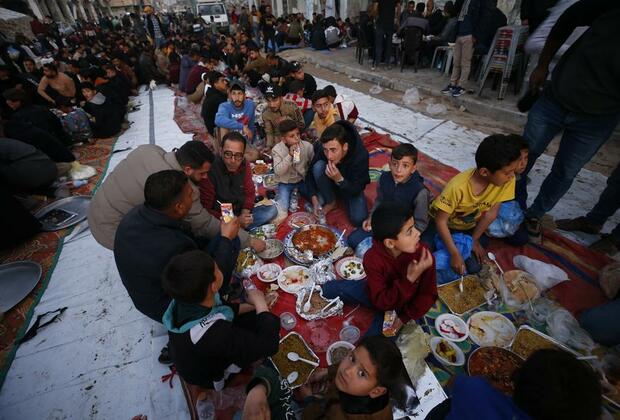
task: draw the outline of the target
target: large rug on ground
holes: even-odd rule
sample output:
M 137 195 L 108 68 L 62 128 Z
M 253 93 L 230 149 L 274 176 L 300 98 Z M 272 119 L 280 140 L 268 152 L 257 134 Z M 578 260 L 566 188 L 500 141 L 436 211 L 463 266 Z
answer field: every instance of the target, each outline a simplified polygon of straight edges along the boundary
M 40 264 L 42 268 L 41 279 L 33 291 L 17 305 L 4 314 L 0 322 L 0 388 L 17 350 L 17 343 L 25 333 L 32 317 L 36 306 L 46 289 L 61 251 L 64 237 L 71 232 L 71 228 L 53 232 L 43 232 L 16 248 L 0 254 L 0 262 L 5 263 L 26 260 L 34 261 Z M 107 167 L 115 143 L 117 138 L 99 139 L 96 143 L 77 147 L 73 150 L 81 163 L 94 167 L 97 171 L 97 175 L 89 179 L 88 184 L 71 191 L 72 195 L 92 195 L 101 181 Z
M 495 253 L 499 262 L 505 270 L 513 269 L 513 256 L 522 255 L 556 265 L 566 272 L 570 280 L 562 283 L 547 292 L 546 296 L 556 301 L 577 316 L 582 311 L 607 301 L 597 282 L 598 271 L 612 261 L 609 257 L 595 252 L 562 236 L 556 232 L 546 230 L 540 243 L 531 243 L 521 247 L 513 247 L 497 240 L 492 240 L 489 249 Z M 391 149 L 399 144 L 388 136 L 373 132 L 362 137 L 370 155 L 370 175 L 372 182 L 366 187 L 365 194 L 370 208 L 376 197 L 376 182 L 382 170 L 387 170 Z M 420 153 L 418 164 L 418 170 L 425 179 L 425 183 L 434 195 L 438 195 L 449 180 L 459 172 L 455 169 Z M 183 132 L 195 134 L 195 138 L 208 142 L 212 140 L 204 134 L 204 126 L 199 114 L 199 106 L 189 105 L 175 111 L 175 120 Z M 324 322 L 325 329 L 303 323 L 300 332 L 309 341 L 319 341 L 319 346 L 315 350 L 323 360 L 324 346 L 332 342 L 343 319 L 339 316 L 337 322 Z M 346 229 L 349 233 L 354 229 L 348 222 L 345 211 L 340 207 L 326 215 L 328 224 L 340 230 Z M 439 314 L 449 311 L 439 299 L 436 304 L 420 322 L 426 331 L 433 334 L 434 320 Z M 431 367 L 442 384 L 446 383 L 451 374 L 462 372 L 462 369 L 447 369 L 429 356 Z M 362 309 L 356 315 L 352 323 L 360 328 L 362 335 L 367 328 L 371 318 L 369 311 Z M 527 322 L 523 313 L 514 313 L 500 306 L 499 311 L 507 314 L 517 326 Z M 274 312 L 280 313 L 284 310 L 295 310 L 292 298 L 285 298 L 274 307 Z M 227 403 L 226 408 L 216 403 L 216 408 L 220 414 L 235 412 Z M 476 348 L 466 343 L 460 346 L 467 353 Z M 283 232 L 279 228 L 277 237 L 283 237 Z M 236 392 L 243 392 L 243 386 L 238 386 Z M 352 308 L 345 306 L 345 314 Z

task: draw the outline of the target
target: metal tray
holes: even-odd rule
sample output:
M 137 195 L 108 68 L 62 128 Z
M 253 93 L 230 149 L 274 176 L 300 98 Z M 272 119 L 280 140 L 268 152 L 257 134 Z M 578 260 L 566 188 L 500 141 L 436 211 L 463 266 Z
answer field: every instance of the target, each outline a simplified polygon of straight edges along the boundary
M 438 297 L 446 306 L 450 311 L 452 313 L 455 315 L 462 317 L 466 314 L 470 313 L 475 310 L 480 308 L 486 304 L 488 304 L 486 300 L 482 303 L 464 312 L 460 313 L 453 310 L 448 303 L 444 302 L 438 294 Z M 446 283 L 445 283 L 437 287 L 438 290 L 443 287 L 445 287 L 454 283 L 456 283 L 460 281 L 460 279 L 457 279 L 450 282 Z
M 315 256 L 311 259 L 309 259 L 293 245 L 292 240 L 293 235 L 301 230 L 306 230 L 313 226 L 319 226 L 327 228 L 333 232 L 337 239 L 340 237 L 341 232 L 330 226 L 313 224 L 311 225 L 306 225 L 298 229 L 293 230 L 287 234 L 284 240 L 284 252 L 286 257 L 297 264 L 305 266 L 309 266 L 323 259 L 330 258 L 333 252 L 341 246 L 346 248 L 346 245 L 343 239 L 338 240 L 333 248 L 333 249 L 326 253 L 319 256 Z
M 298 332 L 292 331 L 279 340 L 279 344 L 286 340 L 289 336 L 294 335 L 298 336 L 304 344 L 309 353 L 312 355 L 316 362 L 320 363 L 320 359 L 316 354 L 310 347 L 304 338 Z M 297 388 L 305 384 L 312 375 L 316 369 L 316 367 L 312 367 L 305 381 L 301 384 L 294 386 L 290 386 L 291 390 Z M 283 378 L 285 378 L 284 374 L 279 370 L 278 366 L 274 363 L 272 357 L 269 358 L 279 375 Z
M 88 210 L 91 200 L 91 196 L 82 196 L 78 195 L 61 199 L 49 204 L 36 212 L 34 215 L 37 219 L 42 219 L 49 211 L 56 209 L 60 209 L 78 214 L 77 216 L 60 224 L 42 224 L 42 230 L 47 231 L 55 231 L 67 228 L 77 224 L 86 219 Z
M 0 314 L 8 311 L 28 295 L 34 288 L 39 281 L 42 271 L 41 266 L 37 263 L 30 261 L 19 261 L 0 265 L 0 290 L 3 290 L 0 294 Z

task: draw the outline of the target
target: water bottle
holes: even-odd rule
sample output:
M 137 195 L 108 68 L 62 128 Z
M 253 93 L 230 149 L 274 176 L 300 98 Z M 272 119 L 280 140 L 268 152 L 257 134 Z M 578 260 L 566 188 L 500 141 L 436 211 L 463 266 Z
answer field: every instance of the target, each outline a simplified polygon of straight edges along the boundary
M 319 209 L 319 224 L 324 225 L 326 225 L 326 217 L 324 212 L 321 206 Z
M 294 188 L 291 194 L 289 208 L 290 212 L 293 213 L 298 211 L 298 197 L 299 193 L 297 188 Z

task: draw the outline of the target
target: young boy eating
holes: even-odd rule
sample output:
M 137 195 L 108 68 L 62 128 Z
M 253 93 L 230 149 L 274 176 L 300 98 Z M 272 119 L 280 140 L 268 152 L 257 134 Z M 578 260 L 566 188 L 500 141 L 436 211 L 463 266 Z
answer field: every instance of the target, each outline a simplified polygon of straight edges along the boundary
M 289 208 L 291 192 L 297 187 L 299 193 L 307 197 L 307 193 L 304 180 L 310 164 L 314 156 L 314 151 L 313 147 L 309 142 L 301 140 L 298 126 L 296 122 L 290 119 L 285 119 L 278 124 L 278 129 L 281 134 L 281 141 L 277 143 L 272 150 L 274 176 L 275 180 L 278 184 L 276 202 L 278 206 L 278 210 L 286 214 Z
M 181 377 L 189 383 L 219 391 L 224 388 L 225 382 L 231 374 L 237 373 L 254 362 L 275 354 L 278 350 L 279 338 L 279 318 L 269 312 L 263 293 L 257 289 L 246 290 L 248 303 L 236 304 L 223 304 L 218 292 L 223 283 L 223 275 L 211 257 L 205 251 L 193 250 L 174 257 L 163 271 L 162 284 L 164 291 L 173 299 L 163 317 L 163 322 L 169 332 L 170 354 Z
M 304 401 L 301 419 L 371 419 L 383 420 L 392 419 L 392 410 L 391 399 L 399 406 L 403 406 L 406 398 L 405 388 L 410 381 L 407 377 L 401 354 L 396 344 L 384 337 L 366 337 L 341 362 L 326 369 L 319 369 L 313 373 L 307 384 L 300 388 L 299 395 Z M 296 417 L 292 405 L 292 395 L 288 382 L 271 367 L 260 366 L 247 387 L 248 394 L 244 405 L 242 419 L 291 419 Z M 312 389 L 325 389 L 325 391 L 313 393 Z
M 373 212 L 371 221 L 373 245 L 365 254 L 363 263 L 366 274 L 366 281 L 339 280 L 328 282 L 323 286 L 323 293 L 326 298 L 334 298 L 338 295 L 346 304 L 358 304 L 380 311 L 375 315 L 366 336 L 382 334 L 384 311 L 396 311 L 398 318 L 402 323 L 421 318 L 437 300 L 437 295 L 434 259 L 428 248 L 420 242 L 420 232 L 414 227 L 414 220 L 409 209 L 396 202 L 384 202 Z
M 423 239 L 427 244 L 433 244 L 436 232 L 450 254 L 450 267 L 457 275 L 463 275 L 467 272 L 474 273 L 480 270 L 480 262 L 486 259 L 486 253 L 480 241 L 488 239 L 483 234 L 496 217 L 501 203 L 515 198 L 515 174 L 520 158 L 520 151 L 514 135 L 495 134 L 483 139 L 475 154 L 476 167 L 462 172 L 451 179 L 437 198 L 432 202 L 429 213 L 434 219 L 425 232 Z M 471 235 L 472 239 L 472 251 L 477 260 L 468 259 L 468 267 L 452 237 L 453 231 Z
M 424 180 L 416 169 L 418 154 L 417 148 L 410 144 L 400 144 L 392 150 L 391 158 L 389 164 L 390 171 L 384 171 L 379 180 L 377 188 L 377 197 L 373 208 L 377 208 L 381 202 L 393 201 L 401 203 L 413 212 L 415 227 L 419 232 L 424 232 L 428 224 L 428 211 L 431 195 L 429 191 L 424 185 Z M 360 242 L 371 237 L 371 217 L 369 216 L 363 223 L 361 229 L 357 229 L 350 234 L 347 242 L 354 250 Z

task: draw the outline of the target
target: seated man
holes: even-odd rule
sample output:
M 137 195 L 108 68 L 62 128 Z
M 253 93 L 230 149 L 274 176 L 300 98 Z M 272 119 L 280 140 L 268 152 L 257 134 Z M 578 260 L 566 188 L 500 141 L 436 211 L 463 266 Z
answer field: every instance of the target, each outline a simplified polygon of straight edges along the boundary
M 252 100 L 246 99 L 245 92 L 245 86 L 241 81 L 237 80 L 232 82 L 229 91 L 229 101 L 220 104 L 218 111 L 215 117 L 215 125 L 221 129 L 220 135 L 223 136 L 229 131 L 233 130 L 241 132 L 251 143 L 254 138 L 255 130 L 254 119 L 255 121 L 255 105 Z
M 348 121 L 353 124 L 355 123 L 359 114 L 358 110 L 354 102 L 346 98 L 342 95 L 338 95 L 333 85 L 329 85 L 322 89 L 329 95 L 329 100 L 332 104 L 337 110 L 339 115 L 339 119 Z
M 296 61 L 292 61 L 289 66 L 288 71 L 288 76 L 286 88 L 290 93 L 290 84 L 295 80 L 300 81 L 304 83 L 304 90 L 306 97 L 312 97 L 317 90 L 317 86 L 315 78 L 309 74 L 304 71 L 302 63 Z
M 91 124 L 89 116 L 82 108 L 74 106 L 71 101 L 64 97 L 59 97 L 56 102 L 57 106 L 57 110 L 53 110 L 61 120 L 64 129 L 75 143 L 88 142 L 93 136 L 92 130 L 90 124 Z
M 218 391 L 222 390 L 231 374 L 237 373 L 254 363 L 277 353 L 279 342 L 279 318 L 269 312 L 263 293 L 256 288 L 246 289 L 248 303 L 234 304 L 223 304 L 219 292 L 224 280 L 219 264 L 203 251 L 193 250 L 174 257 L 167 266 L 163 274 L 162 283 L 164 291 L 173 298 L 164 316 L 164 324 L 169 332 L 170 348 L 171 356 L 181 377 L 189 383 Z
M 241 226 L 249 230 L 269 222 L 277 216 L 277 208 L 275 204 L 254 206 L 256 192 L 252 177 L 252 170 L 249 163 L 244 158 L 246 139 L 239 132 L 229 132 L 223 138 L 221 146 L 221 155 L 215 158 L 213 165 L 207 176 L 202 181 L 200 185 L 200 200 L 205 209 L 218 218 L 222 216 L 221 204 L 230 204 L 235 215 L 239 216 Z
M 199 249 L 207 245 L 203 238 L 197 238 L 192 235 L 189 223 L 183 220 L 190 211 L 193 201 L 193 189 L 188 178 L 181 170 L 164 170 L 150 175 L 145 182 L 144 189 L 145 201 L 128 212 L 119 225 L 115 236 L 114 257 L 121 279 L 135 306 L 140 312 L 155 321 L 161 323 L 163 315 L 170 302 L 170 298 L 161 287 L 161 278 L 165 267 L 173 257 L 186 251 Z M 228 223 L 221 223 L 221 236 L 214 238 L 209 248 L 225 275 L 223 283 L 227 292 L 238 251 L 233 242 L 239 228 L 238 220 L 234 219 Z
M 266 137 L 266 147 L 270 151 L 280 139 L 281 134 L 278 129 L 279 125 L 283 120 L 288 119 L 297 123 L 299 130 L 303 131 L 305 125 L 302 113 L 298 106 L 293 102 L 282 99 L 282 92 L 280 87 L 276 85 L 269 85 L 264 92 L 264 97 L 266 98 L 268 105 L 263 112 L 262 117 L 264 125 Z
M 414 2 L 410 1 L 408 4 L 407 12 L 402 15 L 399 28 L 399 32 L 406 28 L 415 27 L 421 29 L 424 36 L 430 32 L 430 27 L 429 22 L 424 16 L 425 5 L 423 2 L 419 2 L 415 7 L 415 10 L 412 14 L 411 12 Z
M 244 67 L 242 72 L 246 74 L 251 71 L 255 71 L 262 75 L 262 74 L 269 73 L 270 67 L 266 60 L 260 53 L 259 47 L 256 44 L 252 43 L 248 46 L 248 55 L 249 61 Z
M 105 138 L 114 136 L 120 132 L 122 120 L 120 116 L 118 105 L 113 103 L 100 92 L 98 92 L 97 88 L 90 83 L 84 83 L 81 87 L 82 93 L 86 101 L 83 107 L 85 111 L 93 117 L 91 121 L 91 126 L 94 138 Z
M 323 89 L 316 91 L 312 97 L 312 107 L 315 113 L 311 124 L 310 129 L 316 130 L 316 136 L 320 137 L 325 129 L 333 125 L 336 121 L 340 120 L 340 116 L 336 107 L 334 107 L 330 100 L 330 97 L 327 91 Z
M 138 205 L 144 203 L 144 187 L 146 179 L 153 173 L 168 169 L 181 170 L 189 177 L 194 192 L 192 206 L 186 218 L 194 235 L 210 239 L 217 236 L 220 228 L 218 220 L 214 218 L 202 206 L 199 199 L 198 183 L 206 177 L 214 158 L 213 154 L 205 144 L 199 141 L 188 141 L 178 149 L 168 152 L 156 145 L 141 145 L 134 150 L 109 174 L 92 199 L 88 212 L 89 225 L 94 238 L 105 248 L 114 250 L 114 239 L 118 225 L 125 214 Z M 256 239 L 251 239 L 246 231 L 238 231 L 242 247 L 251 246 L 259 252 L 264 249 L 264 242 Z
M 215 135 L 215 117 L 220 105 L 228 100 L 228 82 L 226 78 L 222 73 L 213 71 L 209 73 L 207 80 L 208 84 L 212 87 L 207 90 L 202 103 L 201 114 L 208 132 L 213 136 Z
M 7 187 L 13 192 L 19 192 L 24 193 L 35 192 L 48 187 L 55 181 L 58 175 L 57 165 L 45 154 L 31 145 L 17 140 L 5 138 L 0 138 L 0 183 Z
M 369 214 L 364 193 L 365 186 L 370 182 L 368 171 L 368 153 L 357 131 L 353 125 L 345 121 L 338 121 L 323 132 L 319 142 L 315 146 L 314 158 L 311 164 L 311 169 L 306 177 L 306 183 L 315 214 L 319 215 L 322 209 L 325 215 L 336 207 L 336 199 L 341 199 L 346 206 L 350 223 L 359 227 Z
M 304 119 L 305 127 L 308 128 L 312 122 L 314 117 L 314 112 L 311 99 L 307 98 L 305 95 L 305 87 L 304 82 L 295 80 L 288 85 L 289 91 L 284 97 L 284 99 L 294 102 L 300 109 L 303 115 Z
M 72 99 L 76 96 L 76 87 L 74 81 L 64 73 L 58 71 L 57 66 L 53 63 L 48 63 L 43 65 L 43 71 L 44 75 L 40 81 L 37 90 L 40 96 L 52 105 L 54 105 L 57 97 L 62 96 Z

